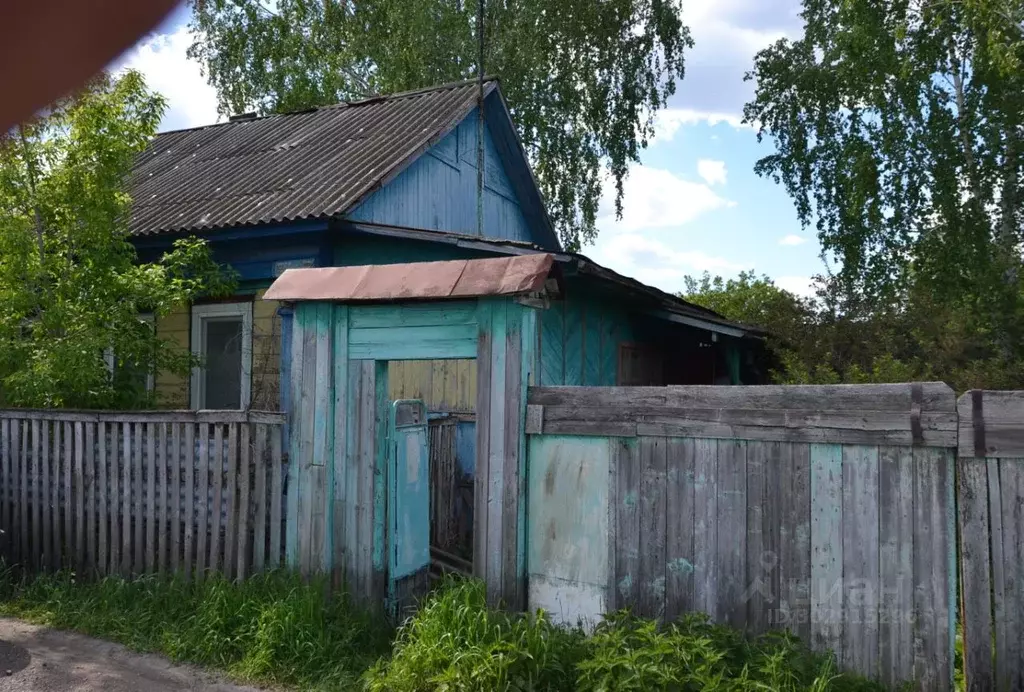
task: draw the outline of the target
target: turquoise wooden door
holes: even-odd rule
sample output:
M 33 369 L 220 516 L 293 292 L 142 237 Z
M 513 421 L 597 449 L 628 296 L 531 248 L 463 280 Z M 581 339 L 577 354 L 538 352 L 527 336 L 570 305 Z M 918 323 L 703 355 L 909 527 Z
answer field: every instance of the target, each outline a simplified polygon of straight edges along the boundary
M 430 545 L 428 443 L 428 427 L 426 407 L 421 400 L 398 400 L 391 404 L 388 434 L 389 524 L 388 529 L 388 554 L 389 606 L 395 615 L 427 586 L 430 561 Z

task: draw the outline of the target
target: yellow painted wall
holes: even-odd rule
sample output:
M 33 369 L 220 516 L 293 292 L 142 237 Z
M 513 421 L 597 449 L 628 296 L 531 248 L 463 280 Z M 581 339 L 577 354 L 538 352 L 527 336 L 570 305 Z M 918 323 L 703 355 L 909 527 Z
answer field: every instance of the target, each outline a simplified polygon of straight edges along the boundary
M 389 396 L 392 400 L 401 399 L 423 399 L 430 412 L 475 412 L 477 376 L 475 359 L 445 360 L 390 361 L 388 365 L 388 376 Z
M 279 392 L 280 384 L 281 321 L 277 313 L 279 302 L 262 300 L 263 291 L 257 292 L 253 306 L 253 331 L 251 400 L 253 409 L 277 411 L 280 404 Z
M 189 407 L 188 390 L 188 379 L 172 373 L 164 372 L 158 372 L 155 379 L 155 386 L 158 405 L 162 408 L 171 408 L 180 409 Z M 190 313 L 188 305 L 182 305 L 169 315 L 157 320 L 156 327 L 158 337 L 170 340 L 186 350 L 190 348 L 189 334 L 190 330 Z
M 281 321 L 277 313 L 279 302 L 261 300 L 263 291 L 259 291 L 253 303 L 253 330 L 251 394 L 252 408 L 260 410 L 279 410 L 281 328 Z M 156 389 L 158 405 L 164 408 L 190 408 L 188 379 L 162 371 L 156 377 Z M 157 321 L 157 336 L 169 339 L 186 349 L 190 348 L 190 311 L 188 306 L 182 306 L 171 314 Z

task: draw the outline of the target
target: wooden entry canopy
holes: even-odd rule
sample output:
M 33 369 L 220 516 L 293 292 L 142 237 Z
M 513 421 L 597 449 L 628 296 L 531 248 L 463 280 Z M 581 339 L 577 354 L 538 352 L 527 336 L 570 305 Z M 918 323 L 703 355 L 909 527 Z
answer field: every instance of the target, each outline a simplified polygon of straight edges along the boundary
M 387 360 L 475 358 L 477 374 L 476 479 L 474 494 L 474 574 L 485 581 L 490 602 L 521 610 L 526 605 L 525 422 L 527 388 L 537 364 L 537 294 L 550 291 L 549 274 L 555 272 L 552 255 L 531 255 L 490 259 L 341 268 L 287 270 L 265 294 L 264 299 L 295 301 L 290 374 L 291 407 L 286 553 L 288 565 L 305 573 L 324 572 L 353 596 L 371 604 L 385 599 L 391 560 L 387 549 L 387 451 L 380 422 L 387 417 Z
M 537 293 L 544 288 L 555 258 L 550 254 L 533 254 L 498 258 L 341 267 L 289 269 L 285 271 L 265 293 L 264 299 L 284 301 L 330 301 L 347 302 L 448 299 Z

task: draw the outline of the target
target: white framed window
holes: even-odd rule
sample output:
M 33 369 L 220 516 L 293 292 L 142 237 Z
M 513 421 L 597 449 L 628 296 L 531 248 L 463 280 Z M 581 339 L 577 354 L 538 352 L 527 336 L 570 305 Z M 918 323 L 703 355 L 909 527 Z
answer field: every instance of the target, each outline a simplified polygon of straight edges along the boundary
M 193 369 L 191 380 L 191 405 L 193 409 L 246 409 L 250 405 L 252 354 L 252 302 L 239 302 L 192 306 L 191 316 L 191 351 L 202 359 L 202 365 Z

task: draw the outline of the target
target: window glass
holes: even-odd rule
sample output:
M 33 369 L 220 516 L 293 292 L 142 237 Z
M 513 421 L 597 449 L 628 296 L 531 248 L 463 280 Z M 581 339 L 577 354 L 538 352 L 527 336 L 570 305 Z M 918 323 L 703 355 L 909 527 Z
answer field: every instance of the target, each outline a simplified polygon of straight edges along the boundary
M 209 409 L 241 409 L 242 355 L 243 321 L 241 317 L 205 318 L 203 324 L 204 338 L 202 355 L 205 361 L 204 376 L 204 400 L 201 407 Z

